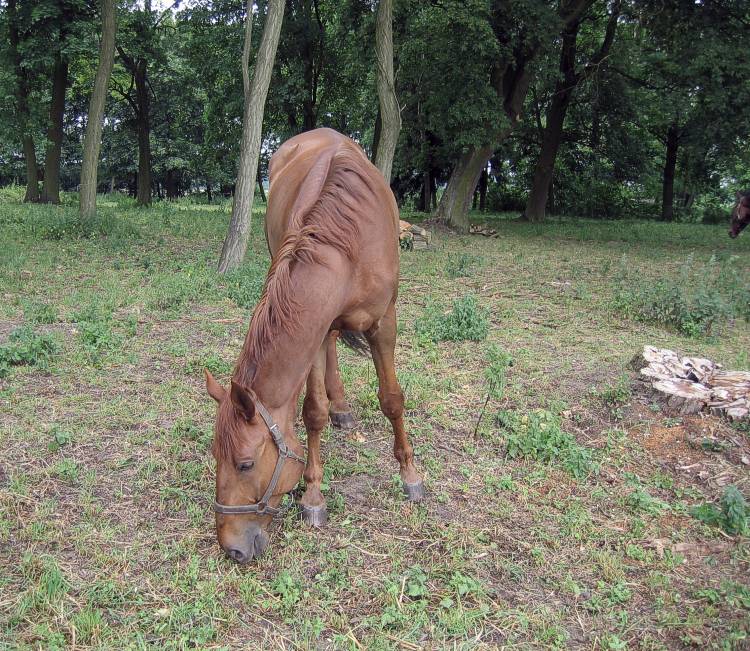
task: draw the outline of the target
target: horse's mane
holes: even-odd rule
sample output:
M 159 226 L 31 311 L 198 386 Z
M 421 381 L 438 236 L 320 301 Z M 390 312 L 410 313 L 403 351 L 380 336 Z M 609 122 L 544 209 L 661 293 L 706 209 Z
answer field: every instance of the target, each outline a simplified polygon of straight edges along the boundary
M 330 159 L 330 164 L 318 196 L 300 211 L 292 214 L 282 244 L 273 258 L 260 300 L 255 309 L 233 376 L 237 382 L 250 388 L 258 364 L 272 347 L 275 335 L 281 332 L 290 334 L 299 327 L 300 307 L 293 299 L 291 290 L 293 269 L 297 263 L 322 264 L 321 253 L 325 247 L 331 247 L 352 260 L 357 253 L 359 231 L 357 223 L 362 213 L 362 205 L 373 205 L 375 195 L 370 164 L 362 152 L 349 145 L 337 145 Z M 302 184 L 315 183 L 312 170 Z M 298 192 L 301 196 L 306 190 L 303 186 Z M 275 184 L 282 180 L 276 177 Z

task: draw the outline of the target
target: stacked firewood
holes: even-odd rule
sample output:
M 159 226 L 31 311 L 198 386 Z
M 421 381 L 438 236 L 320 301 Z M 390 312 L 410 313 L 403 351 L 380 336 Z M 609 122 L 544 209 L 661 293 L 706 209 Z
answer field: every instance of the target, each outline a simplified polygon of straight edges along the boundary
M 673 351 L 644 345 L 643 353 L 634 360 L 640 370 L 640 374 L 651 390 L 651 399 L 682 415 L 693 414 L 704 411 L 727 418 L 732 421 L 750 418 L 750 371 L 727 371 L 722 369 L 721 365 L 710 360 L 696 357 L 680 357 Z
M 416 225 L 400 219 L 400 243 L 402 248 L 419 250 L 428 248 L 431 241 L 431 234 L 427 230 Z

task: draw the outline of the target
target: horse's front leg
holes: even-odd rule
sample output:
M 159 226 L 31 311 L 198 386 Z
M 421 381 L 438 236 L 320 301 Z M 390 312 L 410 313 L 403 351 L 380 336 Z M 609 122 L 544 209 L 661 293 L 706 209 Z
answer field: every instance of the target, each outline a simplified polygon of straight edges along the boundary
M 325 383 L 327 338 L 317 354 L 307 379 L 306 393 L 303 405 L 303 419 L 307 433 L 308 451 L 307 462 L 304 474 L 306 488 L 301 500 L 302 518 L 304 522 L 313 526 L 323 526 L 327 521 L 327 513 L 326 504 L 320 489 L 323 476 L 323 469 L 320 453 L 320 439 L 321 433 L 328 423 L 329 404 Z
M 351 409 L 345 398 L 344 387 L 340 376 L 336 344 L 339 332 L 335 330 L 328 334 L 326 342 L 326 355 L 325 388 L 330 403 L 329 410 L 331 425 L 338 429 L 348 430 L 353 428 L 355 424 Z
M 400 473 L 406 498 L 412 501 L 418 501 L 424 498 L 425 491 L 423 481 L 414 464 L 414 454 L 405 431 L 403 418 L 404 402 L 403 394 L 395 373 L 394 356 L 396 337 L 396 323 L 395 304 L 391 304 L 377 328 L 366 333 L 370 345 L 379 383 L 378 397 L 382 412 L 391 422 L 394 434 L 394 455 L 400 466 Z

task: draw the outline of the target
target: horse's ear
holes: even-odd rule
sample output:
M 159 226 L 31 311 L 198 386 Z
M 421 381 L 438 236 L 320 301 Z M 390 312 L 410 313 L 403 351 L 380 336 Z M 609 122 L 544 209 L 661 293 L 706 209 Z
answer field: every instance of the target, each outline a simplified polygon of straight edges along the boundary
M 206 382 L 206 388 L 208 393 L 217 403 L 222 401 L 226 394 L 226 390 L 217 382 L 208 369 L 204 369 L 204 371 Z
M 237 414 L 247 421 L 252 421 L 255 415 L 256 410 L 255 401 L 255 395 L 253 391 L 243 386 L 232 380 L 231 383 L 230 396 L 234 408 Z

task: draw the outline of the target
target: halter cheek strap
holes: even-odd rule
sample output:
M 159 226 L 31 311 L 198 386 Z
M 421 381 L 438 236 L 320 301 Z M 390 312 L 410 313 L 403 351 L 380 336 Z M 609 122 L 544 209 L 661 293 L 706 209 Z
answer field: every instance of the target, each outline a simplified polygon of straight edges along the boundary
M 272 498 L 287 459 L 291 459 L 305 465 L 307 461 L 295 453 L 287 446 L 284 436 L 268 411 L 260 402 L 256 401 L 257 410 L 267 427 L 278 450 L 278 458 L 270 481 L 264 494 L 257 503 L 245 505 L 225 505 L 214 501 L 214 512 L 225 515 L 241 515 L 245 514 L 278 516 L 282 515 L 286 510 L 270 506 L 268 501 Z

